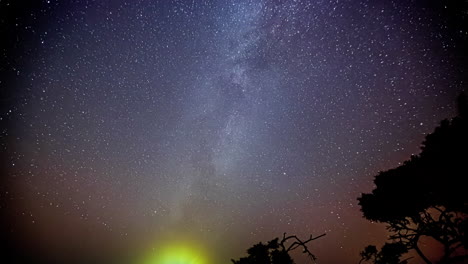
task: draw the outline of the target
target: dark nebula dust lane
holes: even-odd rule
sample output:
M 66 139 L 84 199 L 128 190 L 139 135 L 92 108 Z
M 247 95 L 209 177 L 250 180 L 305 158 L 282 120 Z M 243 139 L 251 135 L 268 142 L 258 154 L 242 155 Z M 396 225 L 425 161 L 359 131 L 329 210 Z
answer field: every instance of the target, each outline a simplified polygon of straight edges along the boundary
M 322 263 L 357 263 L 360 249 L 369 244 L 383 244 L 386 236 L 384 229 L 363 219 L 356 200 L 360 193 L 371 191 L 373 176 L 381 170 L 389 169 L 419 151 L 419 144 L 441 120 L 455 115 L 454 97 L 466 86 L 466 71 L 459 42 L 468 32 L 453 30 L 452 6 L 447 7 L 440 1 L 307 1 L 303 0 L 175 1 L 50 1 L 22 5 L 13 1 L 1 2 L 2 22 L 8 36 L 2 57 L 2 105 L 0 114 L 2 158 L 2 220 L 11 248 L 24 248 L 26 257 L 68 263 L 84 261 L 107 263 L 138 263 L 149 252 L 170 244 L 195 245 L 211 263 L 229 263 L 230 259 L 241 257 L 249 245 L 289 233 L 305 237 L 328 233 L 310 248 Z

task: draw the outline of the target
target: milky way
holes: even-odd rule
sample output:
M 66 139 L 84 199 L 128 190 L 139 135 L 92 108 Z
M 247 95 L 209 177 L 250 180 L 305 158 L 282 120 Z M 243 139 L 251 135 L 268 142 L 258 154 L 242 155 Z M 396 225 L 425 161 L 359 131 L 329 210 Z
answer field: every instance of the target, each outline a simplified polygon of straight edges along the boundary
M 440 5 L 418 1 L 194 1 L 72 1 L 66 3 L 50 0 L 16 13 L 4 25 L 11 27 L 9 40 L 15 52 L 5 55 L 2 72 L 7 77 L 1 84 L 5 92 L 1 114 L 5 175 L 1 194 L 9 238 L 36 258 L 53 259 L 66 263 L 96 260 L 112 263 L 133 263 L 145 252 L 170 241 L 187 239 L 206 249 L 213 263 L 229 263 L 229 259 L 242 257 L 249 245 L 289 233 L 301 236 L 328 234 L 310 246 L 320 263 L 357 263 L 360 249 L 371 243 L 382 244 L 386 236 L 384 227 L 362 219 L 356 199 L 360 193 L 371 191 L 373 175 L 397 165 L 419 150 L 420 141 L 443 119 L 455 115 L 454 98 L 464 88 L 465 68 L 461 67 L 458 40 L 466 37 L 467 32 L 454 30 Z M 17 4 L 1 3 L 3 14 Z

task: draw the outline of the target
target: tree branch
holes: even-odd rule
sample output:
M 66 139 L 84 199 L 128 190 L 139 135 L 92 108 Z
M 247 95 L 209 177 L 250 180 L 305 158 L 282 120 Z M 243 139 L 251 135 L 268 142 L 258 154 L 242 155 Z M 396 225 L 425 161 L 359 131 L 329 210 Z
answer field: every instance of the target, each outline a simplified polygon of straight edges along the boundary
M 311 234 L 309 239 L 304 241 L 300 239 L 295 235 L 287 236 L 286 238 L 286 233 L 283 233 L 283 238 L 280 243 L 280 246 L 287 252 L 291 251 L 299 247 L 303 247 L 303 253 L 307 253 L 311 259 L 316 260 L 316 257 L 309 250 L 306 244 L 312 241 L 322 237 L 326 235 L 327 234 L 324 234 L 314 237 Z M 295 241 L 286 248 L 285 243 L 291 239 L 295 239 Z

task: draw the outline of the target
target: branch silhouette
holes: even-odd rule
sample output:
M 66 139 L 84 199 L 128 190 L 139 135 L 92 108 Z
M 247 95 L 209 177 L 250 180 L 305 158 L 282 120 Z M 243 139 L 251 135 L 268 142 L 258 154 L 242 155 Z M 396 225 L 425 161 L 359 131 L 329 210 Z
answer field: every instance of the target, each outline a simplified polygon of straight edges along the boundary
M 317 258 L 308 248 L 307 244 L 326 235 L 327 234 L 323 234 L 315 237 L 311 235 L 307 240 L 301 240 L 298 236 L 294 235 L 287 236 L 284 232 L 282 239 L 276 238 L 270 241 L 266 244 L 261 243 L 261 242 L 253 246 L 247 250 L 249 256 L 241 258 L 238 260 L 230 260 L 235 264 L 293 264 L 294 262 L 288 253 L 298 248 L 302 248 L 302 253 L 307 254 L 310 259 L 315 262 Z

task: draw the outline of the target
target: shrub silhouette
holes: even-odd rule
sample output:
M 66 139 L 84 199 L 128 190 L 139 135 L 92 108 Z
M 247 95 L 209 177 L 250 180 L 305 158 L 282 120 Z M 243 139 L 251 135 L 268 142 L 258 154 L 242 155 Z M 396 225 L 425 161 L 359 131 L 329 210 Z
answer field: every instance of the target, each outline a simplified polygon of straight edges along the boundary
M 370 262 L 376 264 L 406 264 L 408 259 L 401 261 L 400 259 L 402 255 L 408 252 L 407 248 L 404 244 L 400 243 L 386 243 L 382 248 L 380 253 L 375 246 L 371 245 L 368 246 L 360 253 L 361 257 L 361 261 L 358 263 Z

